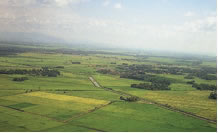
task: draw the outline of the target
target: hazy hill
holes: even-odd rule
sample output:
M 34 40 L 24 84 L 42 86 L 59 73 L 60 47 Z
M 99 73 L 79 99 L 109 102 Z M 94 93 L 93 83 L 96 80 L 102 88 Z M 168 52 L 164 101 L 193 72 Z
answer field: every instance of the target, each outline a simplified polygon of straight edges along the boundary
M 0 41 L 3 42 L 12 42 L 21 43 L 19 42 L 24 43 L 63 43 L 66 42 L 62 39 L 55 37 L 43 34 L 38 33 L 34 33 L 33 31 L 33 33 L 19 32 L 0 32 Z

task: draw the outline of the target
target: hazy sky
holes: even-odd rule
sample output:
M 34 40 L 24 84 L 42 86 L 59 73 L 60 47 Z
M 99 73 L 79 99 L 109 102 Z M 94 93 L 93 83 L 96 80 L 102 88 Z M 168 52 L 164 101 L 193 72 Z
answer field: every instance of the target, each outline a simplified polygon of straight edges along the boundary
M 216 54 L 216 0 L 0 0 L 0 32 L 36 32 L 54 36 L 61 38 L 69 42 L 85 42 L 98 43 L 105 46 L 109 46 L 131 48 L 140 48 L 148 50 L 151 49 L 176 51 L 199 52 L 199 53 Z

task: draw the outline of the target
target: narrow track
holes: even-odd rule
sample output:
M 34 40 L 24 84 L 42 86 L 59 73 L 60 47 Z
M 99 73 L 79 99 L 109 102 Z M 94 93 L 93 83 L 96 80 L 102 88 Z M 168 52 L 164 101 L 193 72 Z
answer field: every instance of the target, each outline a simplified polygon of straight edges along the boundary
M 177 108 L 172 107 L 167 105 L 158 103 L 150 100 L 148 100 L 144 98 L 139 97 L 131 94 L 129 94 L 125 92 L 113 90 L 114 89 L 104 87 L 99 84 L 91 75 L 89 78 L 89 79 L 91 78 L 92 80 L 91 81 L 95 86 L 103 89 L 107 91 L 108 91 L 124 96 L 132 96 L 136 97 L 141 101 L 148 103 L 154 104 L 165 109 L 171 110 L 171 111 L 180 113 L 186 116 L 190 116 L 191 117 L 196 118 L 207 121 L 208 122 L 216 124 L 217 122 L 216 120 L 212 120 L 201 116 L 199 116 L 190 112 L 188 112 L 181 110 Z
M 107 106 L 117 101 L 111 101 L 107 104 L 105 104 L 98 107 L 96 107 L 93 109 L 86 111 L 88 112 L 81 113 L 75 116 L 73 116 L 73 117 L 63 121 L 64 122 L 68 122 L 74 119 L 88 114 L 102 108 Z

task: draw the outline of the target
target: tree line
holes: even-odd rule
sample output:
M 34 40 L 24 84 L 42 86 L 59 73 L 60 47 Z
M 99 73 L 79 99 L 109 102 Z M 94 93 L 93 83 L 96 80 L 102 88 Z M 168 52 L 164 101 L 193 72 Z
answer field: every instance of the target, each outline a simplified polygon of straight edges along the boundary
M 193 87 L 197 89 L 198 90 L 217 90 L 217 86 L 216 85 L 202 84 L 203 83 L 199 84 L 195 83 L 195 81 L 194 80 L 186 82 L 187 84 L 191 84 L 192 86 Z
M 134 73 L 136 79 L 142 80 L 144 78 L 140 75 L 144 75 L 146 73 L 162 74 L 166 74 L 183 75 L 184 73 L 188 73 L 188 75 L 183 78 L 189 79 L 193 79 L 195 75 L 197 77 L 198 77 L 202 79 L 209 80 L 217 80 L 216 73 L 216 68 L 210 67 L 202 67 L 198 69 L 185 68 L 181 67 L 174 67 L 160 66 L 156 67 L 151 65 L 139 64 L 127 65 L 121 64 L 123 65 L 119 65 L 115 68 L 120 72 L 122 73 L 130 72 Z M 122 77 L 127 77 L 124 75 L 122 75 Z
M 199 84 L 193 83 L 192 87 L 193 87 L 199 90 L 217 90 L 217 86 L 213 85 L 203 84 Z
M 164 77 L 160 77 L 155 75 L 147 74 L 139 74 L 132 72 L 129 73 L 122 73 L 120 76 L 120 78 L 127 78 L 132 79 L 141 80 L 149 82 L 151 82 L 151 84 L 145 83 L 135 84 L 131 84 L 131 87 L 134 88 L 144 89 L 151 90 L 170 90 L 169 85 L 171 84 L 172 80 Z
M 56 77 L 61 74 L 60 73 L 58 70 L 49 69 L 48 67 L 43 67 L 40 69 L 33 69 L 29 70 L 25 69 L 14 69 L 4 70 L 0 70 L 0 74 L 19 74 L 23 75 L 27 74 L 41 76 Z
M 154 82 L 150 84 L 148 83 L 143 83 L 135 84 L 131 84 L 132 89 L 133 88 L 136 88 L 148 90 L 170 90 L 169 85 L 168 84 L 158 83 L 154 83 Z
M 29 79 L 26 77 L 16 77 L 18 78 L 13 78 L 13 81 L 16 81 L 21 82 Z
M 99 73 L 106 74 L 110 74 L 115 75 L 120 73 L 116 71 L 111 69 L 110 69 L 101 68 L 96 71 Z

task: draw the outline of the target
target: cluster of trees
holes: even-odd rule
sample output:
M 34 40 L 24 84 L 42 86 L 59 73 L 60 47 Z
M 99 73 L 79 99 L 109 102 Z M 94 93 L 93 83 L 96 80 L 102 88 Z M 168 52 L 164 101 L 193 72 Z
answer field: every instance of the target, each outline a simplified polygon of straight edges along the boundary
M 203 84 L 199 84 L 193 83 L 192 86 L 193 87 L 199 90 L 217 90 L 217 86 L 213 85 Z
M 145 74 L 144 76 L 144 80 L 150 82 L 154 83 L 163 84 L 170 85 L 171 84 L 171 80 L 165 77 L 161 77 L 153 75 Z
M 122 96 L 120 96 L 120 100 L 122 100 L 130 102 L 134 102 L 139 100 L 139 98 L 134 96 L 128 97 L 126 98 Z
M 126 78 L 140 80 L 144 80 L 144 74 L 132 73 L 122 73 L 120 76 L 120 78 Z
M 140 71 L 140 72 L 144 72 L 144 74 L 146 69 L 150 69 L 153 67 L 150 65 L 140 65 L 132 64 L 134 65 L 129 65 L 126 63 L 121 64 L 123 65 L 119 65 L 118 64 L 117 69 L 124 72 L 133 71 L 136 73 Z
M 53 68 L 59 68 L 63 69 L 65 67 L 63 66 L 57 66 Z
M 189 74 L 183 78 L 187 79 L 194 79 L 194 76 L 190 74 Z
M 131 71 L 143 73 L 147 72 L 148 73 L 163 74 L 167 73 L 172 74 L 180 75 L 184 73 L 182 72 L 189 71 L 189 68 L 184 68 L 174 67 L 170 67 L 162 66 L 156 67 L 151 65 L 139 64 L 135 64 L 131 65 L 128 65 L 130 66 L 124 65 L 120 65 L 116 68 L 123 71 Z
M 120 74 L 116 71 L 111 69 L 107 69 L 101 68 L 102 69 L 98 69 L 97 72 L 104 74 L 111 74 L 113 75 Z
M 212 92 L 211 92 L 208 98 L 211 99 L 217 99 L 217 90 L 216 90 Z
M 217 76 L 215 75 L 210 75 L 206 73 L 208 72 L 200 71 L 202 72 L 198 72 L 190 74 L 190 76 L 194 76 L 198 77 L 202 79 L 209 80 L 217 80 Z
M 137 84 L 131 84 L 132 89 L 133 88 L 146 89 L 150 90 L 151 85 L 148 83 L 141 83 Z
M 195 82 L 193 79 L 192 81 L 188 81 L 187 84 L 194 84 Z
M 194 76 L 198 77 L 202 79 L 209 80 L 217 80 L 216 72 L 217 72 L 216 68 L 210 67 L 202 67 L 201 69 L 190 72 L 189 76 L 191 77 L 192 76 L 193 77 Z M 212 75 L 213 74 L 215 75 Z
M 150 90 L 170 90 L 169 86 L 168 88 L 169 85 L 168 84 L 158 83 L 152 82 L 151 84 L 147 83 L 132 84 L 131 85 L 132 88 L 136 88 Z
M 1 45 L 0 48 L 0 56 L 17 55 L 15 54 L 21 53 L 33 51 L 37 51 L 40 50 L 39 48 L 30 48 L 24 47 L 26 48 L 22 47 L 23 48 L 19 47 L 18 47 L 15 45 L 13 45 L 9 44 L 7 46 Z M 6 42 L 3 42 L 3 44 L 7 44 Z M 42 50 L 43 52 L 43 49 L 40 49 Z
M 188 81 L 187 84 L 192 84 L 192 88 L 193 87 L 199 90 L 217 90 L 217 86 L 215 85 L 201 84 L 194 83 L 196 82 L 193 80 L 192 81 Z
M 13 78 L 13 81 L 16 81 L 21 82 L 29 79 L 26 77 L 19 77 L 17 78 Z
M 81 62 L 72 62 L 72 64 L 81 64 Z
M 171 84 L 171 80 L 167 78 L 163 77 L 160 77 L 155 75 L 139 73 L 129 72 L 131 73 L 125 72 L 127 73 L 122 73 L 120 76 L 120 78 L 126 78 L 139 80 L 143 80 L 149 82 L 151 82 L 151 84 L 145 83 L 135 84 L 131 84 L 132 89 L 133 88 L 136 88 L 152 90 L 170 90 L 169 85 Z
M 211 80 L 215 80 L 217 79 L 216 74 L 216 68 L 208 67 L 203 67 L 199 69 L 195 69 L 179 67 L 175 67 L 163 66 L 156 67 L 151 65 L 137 64 L 130 65 L 126 65 L 122 64 L 124 65 L 118 65 L 117 68 L 120 72 L 131 72 L 136 74 L 134 75 L 139 74 L 135 77 L 140 77 L 140 74 L 151 73 L 158 74 L 168 74 L 181 75 L 185 73 L 190 73 L 186 76 L 184 77 L 187 79 L 193 79 L 195 75 L 197 77 L 198 77 L 202 79 Z M 211 75 L 212 74 L 214 75 Z
M 171 83 L 170 79 L 163 77 L 155 76 L 157 75 L 143 74 L 134 73 L 130 72 L 132 73 L 122 73 L 120 76 L 120 78 L 127 78 L 131 79 L 142 80 L 150 82 L 159 84 L 163 84 L 170 85 Z
M 183 78 L 188 79 L 194 79 L 194 77 L 196 77 L 207 80 L 217 80 L 216 72 L 216 68 L 210 67 L 202 67 L 199 69 L 195 69 L 179 67 L 160 66 L 157 68 L 151 65 L 147 65 L 141 64 L 143 65 L 136 64 L 132 64 L 134 65 L 118 65 L 116 69 L 124 74 L 121 74 L 121 78 L 128 78 L 140 80 L 144 80 L 143 77 L 144 79 L 143 75 L 145 75 L 145 73 L 163 74 L 168 74 L 181 75 L 185 73 L 188 73 L 188 75 Z
M 133 59 L 125 58 L 121 58 L 121 60 L 123 60 L 133 62 L 133 61 L 138 62 L 142 62 L 144 60 L 137 59 Z
M 40 73 L 41 71 L 40 75 L 45 76 L 52 77 L 56 77 L 61 74 L 60 73 L 58 70 L 49 69 L 48 67 L 41 67 L 43 68 L 39 70 L 41 70 Z
M 27 74 L 34 75 L 46 76 L 51 77 L 56 77 L 61 74 L 60 73 L 58 70 L 49 69 L 48 67 L 42 67 L 42 69 L 34 69 L 30 70 L 24 69 L 16 69 L 4 70 L 0 70 L 0 74 L 19 74 L 23 75 Z

